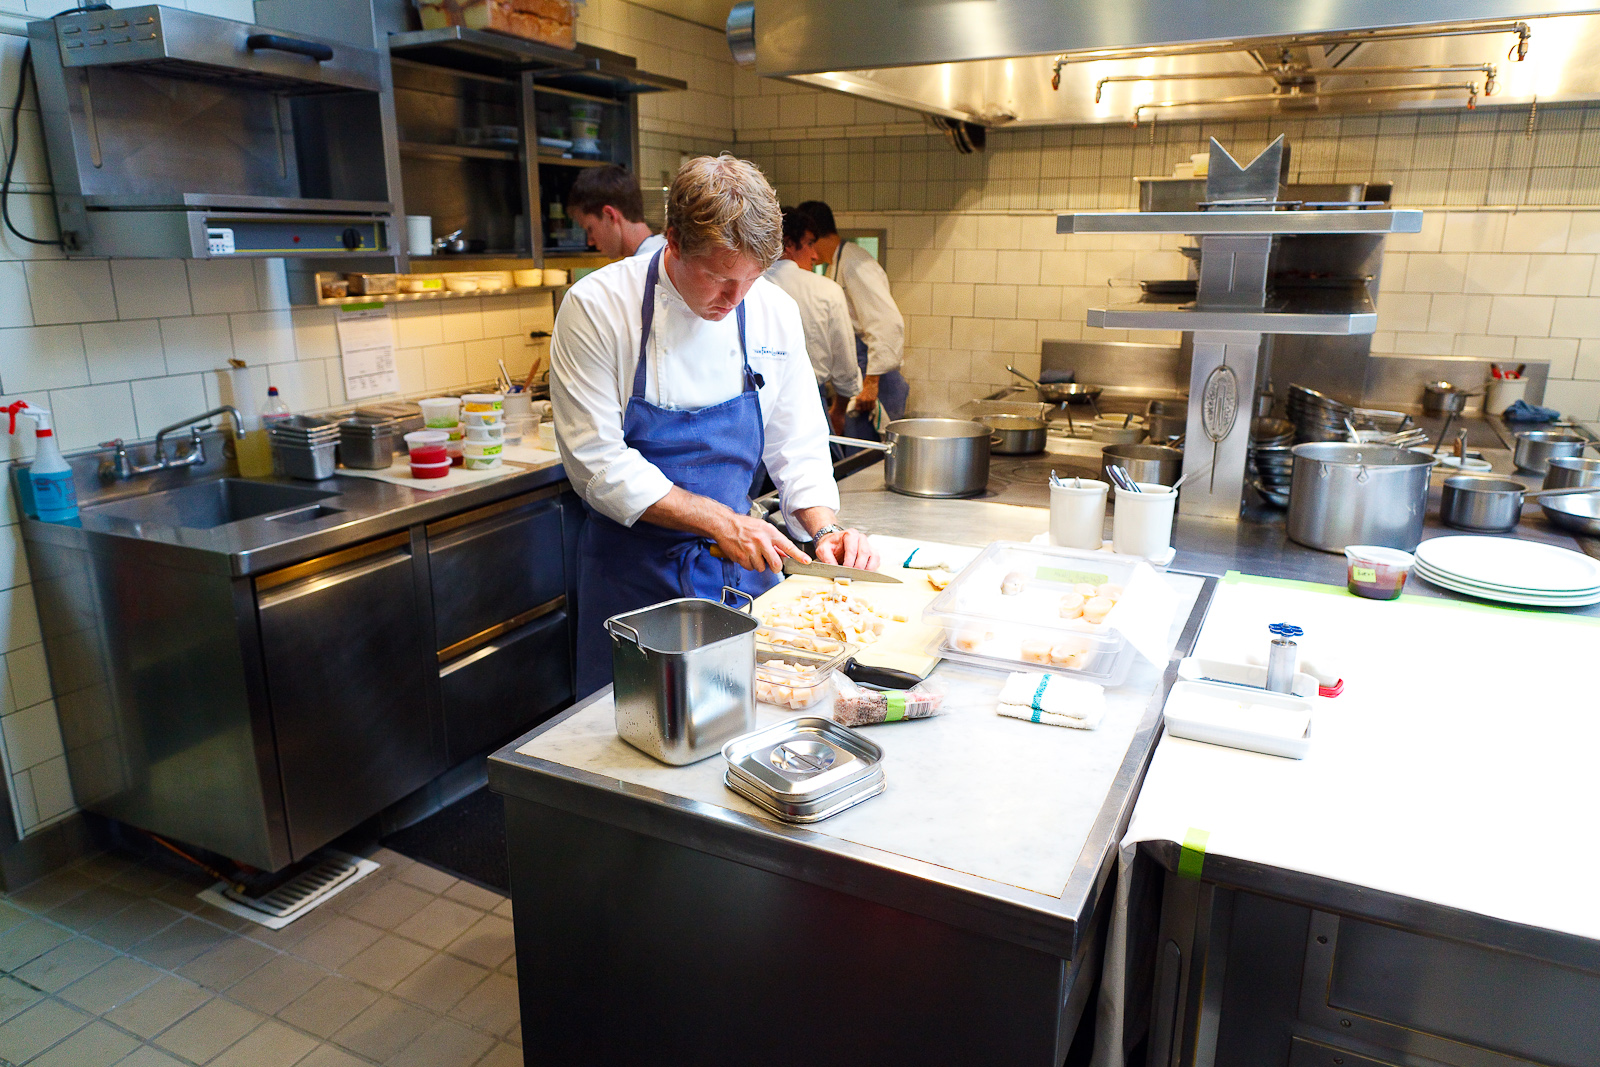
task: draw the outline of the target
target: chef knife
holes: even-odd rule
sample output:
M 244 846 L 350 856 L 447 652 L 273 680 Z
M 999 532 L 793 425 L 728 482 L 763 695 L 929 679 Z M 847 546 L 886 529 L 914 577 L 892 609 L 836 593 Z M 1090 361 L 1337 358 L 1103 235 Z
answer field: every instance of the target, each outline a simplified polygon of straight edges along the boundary
M 832 579 L 849 579 L 856 581 L 902 584 L 900 579 L 869 570 L 845 567 L 821 562 L 803 563 L 787 557 L 783 561 L 783 574 L 788 575 L 802 575 Z
M 846 567 L 818 562 L 802 563 L 786 556 L 783 560 L 783 572 L 786 576 L 793 575 L 801 575 L 831 579 L 848 579 L 860 581 L 902 584 L 901 579 L 868 570 Z M 719 547 L 712 545 L 708 551 L 714 558 L 725 559 L 725 555 Z

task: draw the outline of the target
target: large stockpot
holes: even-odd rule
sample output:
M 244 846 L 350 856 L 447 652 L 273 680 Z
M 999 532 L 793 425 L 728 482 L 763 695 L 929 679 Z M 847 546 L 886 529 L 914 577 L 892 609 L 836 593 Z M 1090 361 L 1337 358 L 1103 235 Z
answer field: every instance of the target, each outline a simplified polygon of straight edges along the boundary
M 935 498 L 953 498 L 977 495 L 987 487 L 992 433 L 988 426 L 973 421 L 943 418 L 912 418 L 893 421 L 883 428 L 883 443 L 832 436 L 830 441 L 849 446 L 881 450 L 886 453 L 884 468 L 885 483 L 890 490 L 906 495 Z
M 1342 552 L 1348 545 L 1375 545 L 1411 552 L 1420 542 L 1426 516 L 1429 476 L 1435 460 L 1427 453 L 1390 446 L 1313 441 L 1295 446 L 1287 528 L 1288 536 L 1297 543 L 1328 552 Z
M 979 420 L 991 429 L 990 447 L 993 454 L 1015 455 L 1040 453 L 1045 450 L 1047 435 L 1047 423 L 1040 419 L 1007 414 L 981 416 Z
M 1588 442 L 1587 438 L 1571 432 L 1555 431 L 1524 431 L 1515 434 L 1514 462 L 1517 469 L 1542 474 L 1548 471 L 1551 461 L 1556 458 L 1576 458 L 1581 457 Z
M 724 743 L 755 728 L 755 631 L 761 623 L 752 615 L 707 599 L 681 598 L 615 616 L 604 622 L 613 644 L 615 722 L 619 737 L 652 757 L 672 765 L 685 765 L 718 753 Z M 746 598 L 739 590 L 724 590 Z
M 1134 481 L 1171 486 L 1176 483 L 1182 472 L 1183 452 L 1179 449 L 1161 445 L 1136 444 L 1132 445 L 1109 445 L 1102 449 L 1102 468 L 1115 464 L 1126 468 Z

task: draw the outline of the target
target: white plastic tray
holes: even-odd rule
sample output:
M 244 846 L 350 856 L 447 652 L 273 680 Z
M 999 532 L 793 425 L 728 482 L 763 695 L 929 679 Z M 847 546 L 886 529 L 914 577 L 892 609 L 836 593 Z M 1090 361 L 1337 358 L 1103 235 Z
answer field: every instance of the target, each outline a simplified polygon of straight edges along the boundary
M 1302 759 L 1309 752 L 1314 724 L 1312 700 L 1264 691 L 1252 692 L 1233 686 L 1191 681 L 1178 681 L 1169 692 L 1164 711 L 1167 732 L 1181 738 L 1287 758 Z M 1241 703 L 1308 716 L 1303 736 L 1287 737 L 1227 723 L 1201 709 L 1200 701 L 1213 699 Z

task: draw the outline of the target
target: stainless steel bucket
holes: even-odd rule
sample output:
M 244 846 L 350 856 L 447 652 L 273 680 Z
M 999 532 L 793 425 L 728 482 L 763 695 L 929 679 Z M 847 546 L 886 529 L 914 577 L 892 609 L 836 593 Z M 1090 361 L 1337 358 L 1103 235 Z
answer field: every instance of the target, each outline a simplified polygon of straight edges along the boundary
M 1341 552 L 1349 545 L 1377 545 L 1411 552 L 1420 542 L 1425 520 L 1432 457 L 1424 452 L 1381 445 L 1318 442 L 1295 445 L 1287 530 L 1288 536 L 1298 543 L 1324 551 Z
M 604 625 L 612 638 L 615 716 L 617 733 L 625 741 L 654 758 L 675 766 L 692 763 L 718 753 L 725 742 L 756 727 L 754 692 L 755 632 L 760 622 L 750 614 L 707 599 L 682 598 L 609 618 Z M 727 593 L 750 599 L 739 590 L 725 589 Z

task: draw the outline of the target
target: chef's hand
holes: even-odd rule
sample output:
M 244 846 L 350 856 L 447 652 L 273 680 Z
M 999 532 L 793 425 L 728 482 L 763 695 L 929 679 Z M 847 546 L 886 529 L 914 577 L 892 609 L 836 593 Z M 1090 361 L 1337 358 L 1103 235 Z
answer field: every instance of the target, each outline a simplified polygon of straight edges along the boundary
M 864 376 L 862 390 L 851 401 L 850 406 L 851 410 L 857 413 L 870 413 L 878 401 L 878 393 L 879 377 L 875 375 Z
M 880 563 L 880 556 L 873 548 L 865 534 L 853 529 L 828 534 L 816 543 L 816 554 L 820 561 L 836 565 L 867 570 L 876 570 Z
M 777 574 L 782 572 L 782 560 L 785 556 L 803 562 L 811 562 L 810 558 L 771 523 L 745 515 L 730 514 L 715 536 L 716 545 L 722 555 L 747 569 L 758 572 L 770 570 Z

